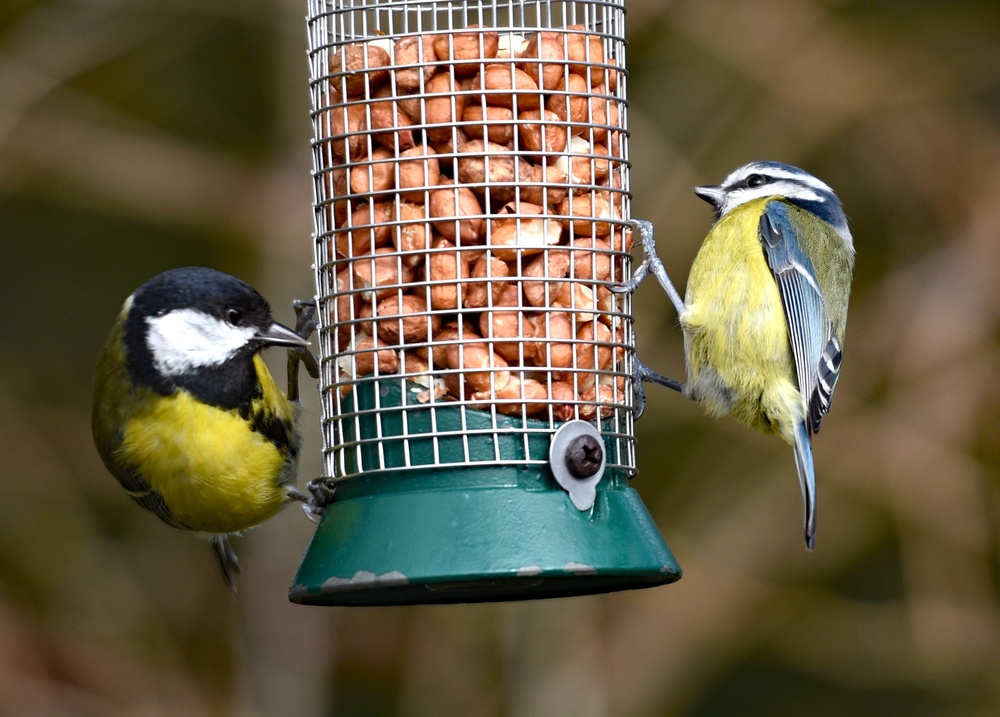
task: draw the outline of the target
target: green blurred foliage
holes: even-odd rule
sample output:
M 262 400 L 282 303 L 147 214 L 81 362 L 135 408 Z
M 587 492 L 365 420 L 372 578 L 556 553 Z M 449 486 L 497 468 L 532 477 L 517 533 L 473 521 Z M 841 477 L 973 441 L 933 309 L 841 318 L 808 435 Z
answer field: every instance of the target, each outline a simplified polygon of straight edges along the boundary
M 818 549 L 810 555 L 801 550 L 799 493 L 788 447 L 656 389 L 638 428 L 639 490 L 686 573 L 677 585 L 632 593 L 521 604 L 375 609 L 310 609 L 291 606 L 284 597 L 312 527 L 293 509 L 237 541 L 245 571 L 237 601 L 228 599 L 202 541 L 166 527 L 130 503 L 103 468 L 89 440 L 89 391 L 95 356 L 125 296 L 146 279 L 171 265 L 204 264 L 240 275 L 259 287 L 287 321 L 289 299 L 312 294 L 310 130 L 303 2 L 271 0 L 210 3 L 85 0 L 7 0 L 0 13 L 0 420 L 0 715 L 492 715 L 531 716 L 811 715 L 975 717 L 1000 713 L 1000 387 L 1000 7 L 994 2 L 798 0 L 637 0 L 628 4 L 633 215 L 655 221 L 666 267 L 680 286 L 710 222 L 710 211 L 689 192 L 752 159 L 775 159 L 805 167 L 835 187 L 852 221 L 858 260 L 844 368 L 834 408 L 815 444 L 821 507 Z M 640 352 L 667 375 L 683 375 L 681 334 L 665 296 L 647 284 L 635 300 Z M 318 404 L 309 397 L 304 476 L 319 475 Z M 283 379 L 280 354 L 267 359 Z

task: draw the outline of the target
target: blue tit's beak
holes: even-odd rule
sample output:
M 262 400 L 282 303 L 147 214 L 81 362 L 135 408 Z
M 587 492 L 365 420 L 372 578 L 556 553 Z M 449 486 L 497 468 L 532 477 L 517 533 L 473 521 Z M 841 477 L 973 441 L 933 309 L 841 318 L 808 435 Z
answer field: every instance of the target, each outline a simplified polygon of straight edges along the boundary
M 301 346 L 309 346 L 310 342 L 303 338 L 297 333 L 291 329 L 285 326 L 275 322 L 266 330 L 258 332 L 256 338 L 266 345 Z
M 725 197 L 725 193 L 720 185 L 706 185 L 695 187 L 693 191 L 696 195 L 712 205 L 717 211 L 722 205 Z

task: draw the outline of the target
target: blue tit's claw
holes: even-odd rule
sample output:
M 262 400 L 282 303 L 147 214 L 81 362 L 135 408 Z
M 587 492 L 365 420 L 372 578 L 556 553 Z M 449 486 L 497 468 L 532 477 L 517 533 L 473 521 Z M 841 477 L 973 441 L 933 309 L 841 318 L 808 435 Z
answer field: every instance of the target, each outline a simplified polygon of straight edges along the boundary
M 640 418 L 646 405 L 646 398 L 643 383 L 648 382 L 656 383 L 685 395 L 685 387 L 683 383 L 663 376 L 652 370 L 639 360 L 637 356 L 633 356 L 633 389 L 635 413 L 635 419 Z
M 661 261 L 657 255 L 652 223 L 645 220 L 630 220 L 629 225 L 640 234 L 641 238 L 639 243 L 643 246 L 644 258 L 633 274 L 633 278 L 619 287 L 611 288 L 612 292 L 620 294 L 633 293 L 650 272 L 654 275 L 670 299 L 678 315 L 682 315 L 685 309 L 684 303 L 678 292 L 672 283 Z

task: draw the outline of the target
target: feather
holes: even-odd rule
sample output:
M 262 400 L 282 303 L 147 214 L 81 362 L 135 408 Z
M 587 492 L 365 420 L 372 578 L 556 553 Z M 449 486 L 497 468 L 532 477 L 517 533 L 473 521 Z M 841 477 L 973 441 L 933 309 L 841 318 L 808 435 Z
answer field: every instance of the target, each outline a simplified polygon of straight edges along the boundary
M 760 239 L 767 263 L 776 282 L 783 307 L 796 370 L 797 381 L 808 415 L 807 426 L 812 433 L 816 432 L 829 408 L 839 371 L 841 353 L 812 262 L 801 246 L 795 229 L 788 216 L 788 205 L 780 201 L 772 201 L 767 204 L 760 218 Z

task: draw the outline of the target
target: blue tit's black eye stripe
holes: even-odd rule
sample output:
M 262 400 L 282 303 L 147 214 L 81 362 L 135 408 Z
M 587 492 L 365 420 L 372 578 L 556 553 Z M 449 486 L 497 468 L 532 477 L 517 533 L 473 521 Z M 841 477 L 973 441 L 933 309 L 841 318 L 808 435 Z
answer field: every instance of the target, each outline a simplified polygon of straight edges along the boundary
M 759 174 L 750 174 L 745 181 L 745 186 L 748 188 L 754 188 L 762 186 L 770 182 L 770 178 Z

